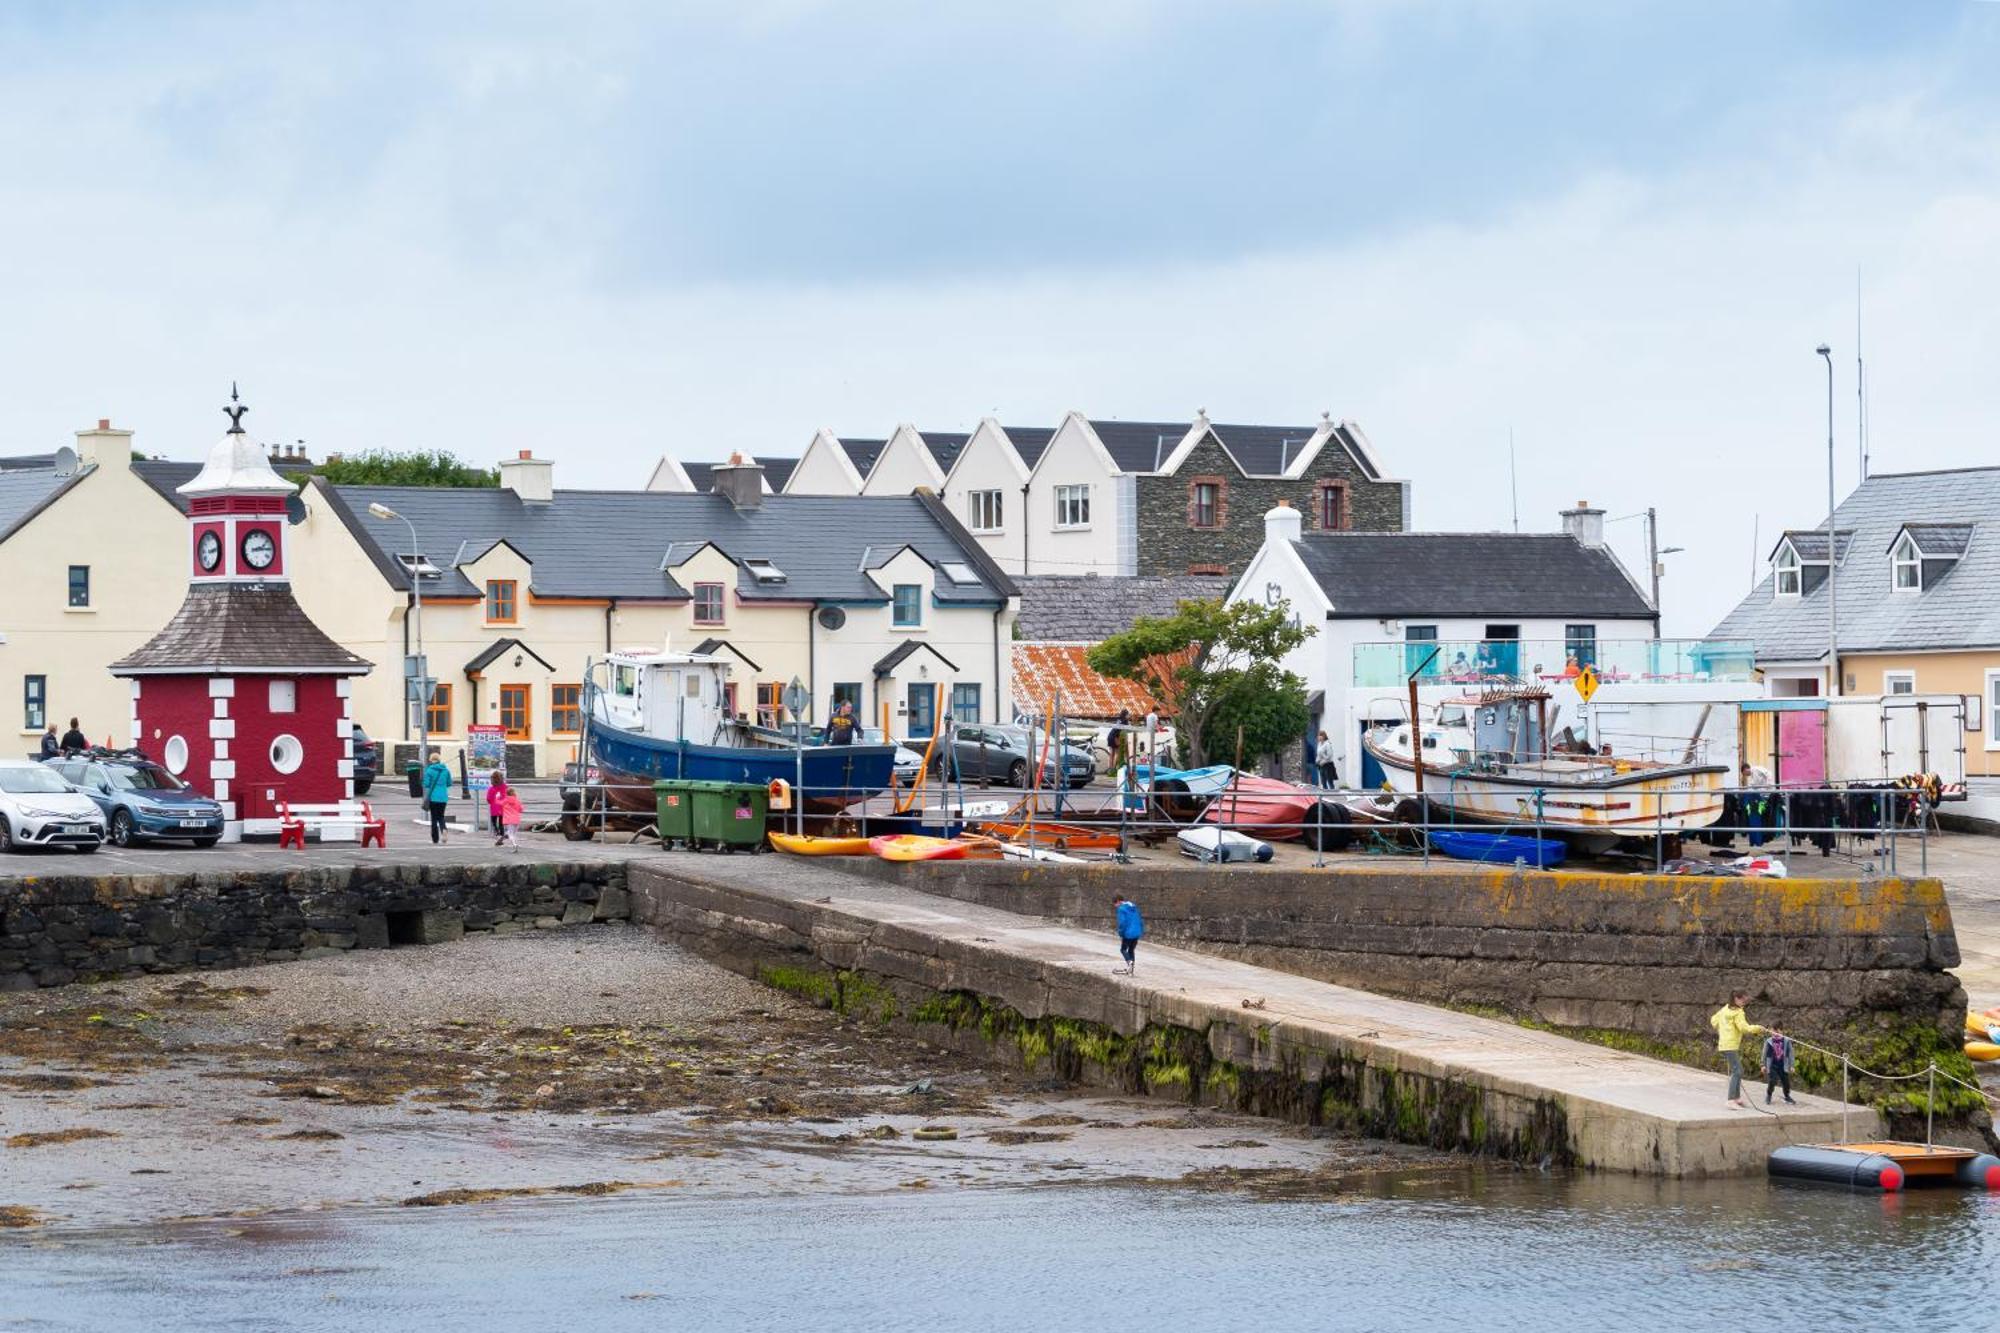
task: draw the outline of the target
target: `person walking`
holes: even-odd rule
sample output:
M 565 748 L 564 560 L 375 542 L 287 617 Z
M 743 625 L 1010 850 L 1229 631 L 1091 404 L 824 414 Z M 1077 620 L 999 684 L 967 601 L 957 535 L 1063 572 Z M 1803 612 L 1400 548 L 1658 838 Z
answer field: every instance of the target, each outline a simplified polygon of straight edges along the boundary
M 1134 902 L 1123 897 L 1114 900 L 1115 919 L 1124 966 L 1114 970 L 1114 974 L 1133 976 L 1136 968 L 1136 948 L 1144 932 L 1144 924 L 1140 911 Z
M 1322 785 L 1318 759 L 1319 745 L 1324 739 L 1324 732 L 1319 732 L 1317 740 L 1312 733 L 1308 732 L 1303 741 L 1303 756 L 1307 782 L 1314 786 Z
M 61 749 L 59 740 L 55 725 L 51 721 L 42 737 L 40 744 L 40 754 L 43 759 L 58 757 Z
M 85 752 L 90 748 L 90 743 L 80 729 L 79 719 L 73 716 L 69 721 L 69 727 L 60 740 L 60 748 L 64 754 L 73 754 Z
M 1742 1075 L 1741 1044 L 1745 1036 L 1765 1033 L 1767 1029 L 1749 1022 L 1743 1007 L 1748 998 L 1747 992 L 1736 991 L 1731 993 L 1728 1003 L 1711 1016 L 1710 1023 L 1717 1035 L 1717 1050 L 1730 1074 L 1726 1104 L 1745 1107 L 1741 1094 Z
M 1770 1026 L 1763 1048 L 1763 1058 L 1766 1070 L 1766 1105 L 1771 1104 L 1773 1089 L 1782 1087 L 1785 1104 L 1796 1105 L 1791 1092 L 1790 1080 L 1795 1054 L 1793 1045 L 1780 1026 L 1774 1023 Z
M 421 785 L 430 819 L 431 840 L 436 844 L 446 843 L 446 812 L 452 785 L 452 772 L 442 761 L 439 750 L 431 750 L 429 754 L 429 761 L 422 774 Z
M 495 846 L 501 845 L 505 840 L 503 817 L 504 798 L 510 790 L 503 774 L 495 771 L 486 792 L 486 799 L 490 828 Z
M 502 788 L 499 813 L 503 844 L 516 852 L 520 850 L 517 837 L 523 814 L 523 804 L 517 789 L 507 786 Z
M 1337 789 L 1339 785 L 1338 768 L 1338 755 L 1326 731 L 1322 730 L 1318 734 L 1316 748 L 1319 785 L 1327 789 Z

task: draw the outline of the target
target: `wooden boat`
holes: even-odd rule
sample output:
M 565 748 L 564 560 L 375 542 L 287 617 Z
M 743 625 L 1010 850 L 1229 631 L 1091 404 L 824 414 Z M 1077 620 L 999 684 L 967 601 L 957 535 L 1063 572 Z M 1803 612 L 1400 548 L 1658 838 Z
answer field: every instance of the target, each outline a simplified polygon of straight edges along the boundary
M 1237 772 L 1230 784 L 1211 799 L 1201 818 L 1204 822 L 1222 824 L 1230 828 L 1251 831 L 1266 839 L 1282 841 L 1297 840 L 1304 834 L 1309 814 L 1320 802 L 1323 793 L 1288 782 Z
M 959 840 L 906 834 L 896 835 L 879 835 L 868 840 L 869 851 L 881 859 L 900 862 L 931 860 L 953 860 L 966 858 L 970 849 L 967 843 Z
M 1415 798 L 1420 765 L 1422 797 L 1434 806 L 1448 808 L 1455 822 L 1475 821 L 1563 834 L 1608 847 L 1621 839 L 1687 832 L 1713 824 L 1720 816 L 1726 765 L 1693 762 L 1694 743 L 1682 755 L 1664 760 L 1631 755 L 1552 750 L 1548 742 L 1547 691 L 1529 685 L 1438 703 L 1433 719 L 1414 727 L 1408 721 L 1383 724 L 1365 732 L 1361 743 L 1396 791 Z
M 850 856 L 871 854 L 870 839 L 865 837 L 835 837 L 791 834 L 774 831 L 767 836 L 775 849 L 797 855 L 810 856 Z
M 1568 850 L 1560 840 L 1435 828 L 1428 833 L 1432 846 L 1447 855 L 1462 860 L 1512 865 L 1517 862 L 1544 869 L 1561 864 Z

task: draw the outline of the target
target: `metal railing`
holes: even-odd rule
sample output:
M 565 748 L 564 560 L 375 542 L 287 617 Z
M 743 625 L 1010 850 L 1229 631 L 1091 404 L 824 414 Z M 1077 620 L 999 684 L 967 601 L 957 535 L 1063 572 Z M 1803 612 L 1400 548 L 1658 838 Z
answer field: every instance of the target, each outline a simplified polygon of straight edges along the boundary
M 1414 672 L 1420 685 L 1462 684 L 1473 687 L 1514 683 L 1559 683 L 1586 666 L 1595 667 L 1602 682 L 1679 683 L 1751 681 L 1755 647 L 1750 641 L 1665 639 L 1597 640 L 1536 639 L 1520 640 L 1481 639 L 1372 642 L 1353 645 L 1351 685 L 1366 688 L 1403 685 Z

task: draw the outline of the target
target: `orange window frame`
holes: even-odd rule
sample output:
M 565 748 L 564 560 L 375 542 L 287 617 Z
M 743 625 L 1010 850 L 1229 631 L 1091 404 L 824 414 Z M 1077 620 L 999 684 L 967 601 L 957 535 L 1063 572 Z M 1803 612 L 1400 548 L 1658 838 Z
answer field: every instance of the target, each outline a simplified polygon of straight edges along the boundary
M 524 683 L 508 683 L 498 686 L 498 711 L 500 724 L 507 739 L 514 740 L 527 740 L 532 738 L 532 687 Z
M 514 580 L 494 579 L 486 582 L 485 610 L 487 624 L 510 624 L 518 622 L 518 582 Z
M 581 683 L 560 683 L 551 685 L 551 733 L 558 735 L 575 735 L 581 732 Z
M 433 735 L 450 735 L 452 730 L 452 685 L 448 683 L 435 683 L 431 699 L 426 707 L 426 731 Z

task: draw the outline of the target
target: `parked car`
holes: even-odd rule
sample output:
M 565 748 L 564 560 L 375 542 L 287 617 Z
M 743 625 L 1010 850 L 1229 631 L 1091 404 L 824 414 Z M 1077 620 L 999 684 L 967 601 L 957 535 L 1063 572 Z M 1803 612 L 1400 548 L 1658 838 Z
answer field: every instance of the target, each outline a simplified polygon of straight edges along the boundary
M 1026 787 L 1031 769 L 1031 752 L 1039 756 L 1047 743 L 1046 732 L 1021 726 L 958 724 L 952 731 L 949 749 L 942 743 L 933 751 L 932 769 L 941 776 L 948 775 L 954 762 L 958 776 L 968 779 L 997 778 L 1014 787 Z M 1042 761 L 1041 786 L 1054 786 L 1060 779 L 1073 788 L 1089 784 L 1096 771 L 1087 751 L 1065 743 L 1061 748 L 1059 780 L 1057 758 L 1053 753 Z
M 201 847 L 214 846 L 224 831 L 224 810 L 217 801 L 192 789 L 164 768 L 135 752 L 85 754 L 46 761 L 47 767 L 91 800 L 104 821 L 109 840 L 122 847 L 159 839 L 188 840 Z
M 357 723 L 350 728 L 353 741 L 353 769 L 354 791 L 357 797 L 367 793 L 381 770 L 381 744 L 370 738 Z
M 907 743 L 899 741 L 893 761 L 893 771 L 899 782 L 908 786 L 922 773 L 923 757 L 920 749 L 914 749 Z M 885 736 L 881 728 L 864 727 L 856 729 L 856 743 L 873 745 L 885 743 Z M 825 741 L 825 727 L 815 725 L 809 733 L 809 744 L 823 745 Z
M 94 852 L 105 838 L 104 816 L 94 800 L 74 788 L 59 772 L 35 760 L 0 760 L 0 852 L 33 846 L 68 846 L 85 853 Z

